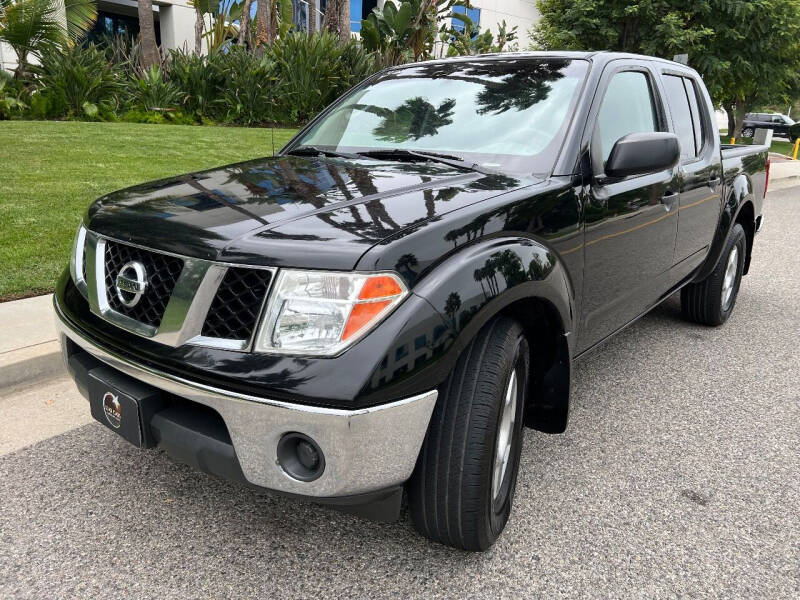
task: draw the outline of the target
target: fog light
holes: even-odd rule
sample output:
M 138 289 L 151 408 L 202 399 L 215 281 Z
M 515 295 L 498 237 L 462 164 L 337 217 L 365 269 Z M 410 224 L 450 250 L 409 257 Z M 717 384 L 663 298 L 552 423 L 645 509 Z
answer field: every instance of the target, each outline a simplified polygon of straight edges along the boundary
M 291 432 L 283 435 L 278 444 L 277 449 L 278 463 L 287 475 L 297 480 L 307 482 L 313 481 L 321 476 L 325 467 L 324 454 L 315 441 L 306 435 L 296 432 Z

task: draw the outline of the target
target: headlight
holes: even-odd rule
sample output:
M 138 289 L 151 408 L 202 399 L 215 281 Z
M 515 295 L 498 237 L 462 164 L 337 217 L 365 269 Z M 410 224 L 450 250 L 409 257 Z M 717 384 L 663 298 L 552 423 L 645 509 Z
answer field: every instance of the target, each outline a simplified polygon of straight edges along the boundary
M 288 270 L 281 270 L 273 290 L 254 347 L 255 352 L 326 356 L 338 354 L 363 336 L 400 303 L 408 293 L 403 281 L 394 273 L 346 273 Z

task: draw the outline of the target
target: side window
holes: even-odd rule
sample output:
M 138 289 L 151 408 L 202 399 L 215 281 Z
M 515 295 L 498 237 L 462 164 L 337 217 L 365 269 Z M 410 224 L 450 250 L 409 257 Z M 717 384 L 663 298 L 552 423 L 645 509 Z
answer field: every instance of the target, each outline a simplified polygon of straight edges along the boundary
M 615 143 L 623 136 L 633 133 L 658 131 L 657 120 L 652 91 L 647 77 L 643 72 L 625 71 L 613 76 L 606 90 L 597 119 L 595 137 L 599 139 L 600 149 L 604 165 L 607 160 Z
M 707 137 L 703 121 L 700 115 L 700 111 L 699 107 L 702 99 L 697 90 L 696 84 L 690 78 L 685 78 L 684 83 L 689 100 L 692 116 L 692 120 L 694 131 L 696 152 L 699 156 L 702 150 Z
M 682 77 L 668 75 L 663 77 L 664 84 L 671 113 L 674 130 L 679 139 L 682 160 L 696 156 L 695 137 L 689 102 Z

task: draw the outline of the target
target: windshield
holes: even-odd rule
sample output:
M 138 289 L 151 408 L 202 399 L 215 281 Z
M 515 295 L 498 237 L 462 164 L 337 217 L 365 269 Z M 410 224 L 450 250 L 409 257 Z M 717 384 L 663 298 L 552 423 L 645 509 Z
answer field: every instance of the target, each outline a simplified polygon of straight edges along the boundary
M 586 61 L 561 59 L 511 58 L 499 60 L 435 62 L 389 71 L 346 97 L 329 113 L 311 128 L 294 146 L 307 145 L 343 153 L 354 153 L 371 150 L 398 149 L 445 153 L 485 167 L 518 172 L 547 173 L 551 170 L 588 66 Z

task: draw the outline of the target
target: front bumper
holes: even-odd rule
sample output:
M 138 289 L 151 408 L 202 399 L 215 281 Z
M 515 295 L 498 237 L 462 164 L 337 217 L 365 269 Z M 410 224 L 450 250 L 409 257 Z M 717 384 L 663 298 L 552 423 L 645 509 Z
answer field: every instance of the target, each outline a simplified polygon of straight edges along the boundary
M 210 407 L 220 415 L 227 429 L 236 459 L 246 482 L 256 486 L 313 499 L 363 495 L 400 485 L 411 476 L 437 397 L 436 390 L 376 407 L 353 410 L 331 409 L 297 404 L 237 393 L 194 382 L 160 371 L 154 367 L 134 362 L 98 345 L 66 318 L 54 299 L 57 328 L 64 346 L 67 340 L 94 358 L 124 374 L 177 397 Z M 277 462 L 277 449 L 280 438 L 288 432 L 298 432 L 313 438 L 325 455 L 325 471 L 314 481 L 299 481 L 289 476 Z M 168 450 L 175 440 L 163 444 Z

